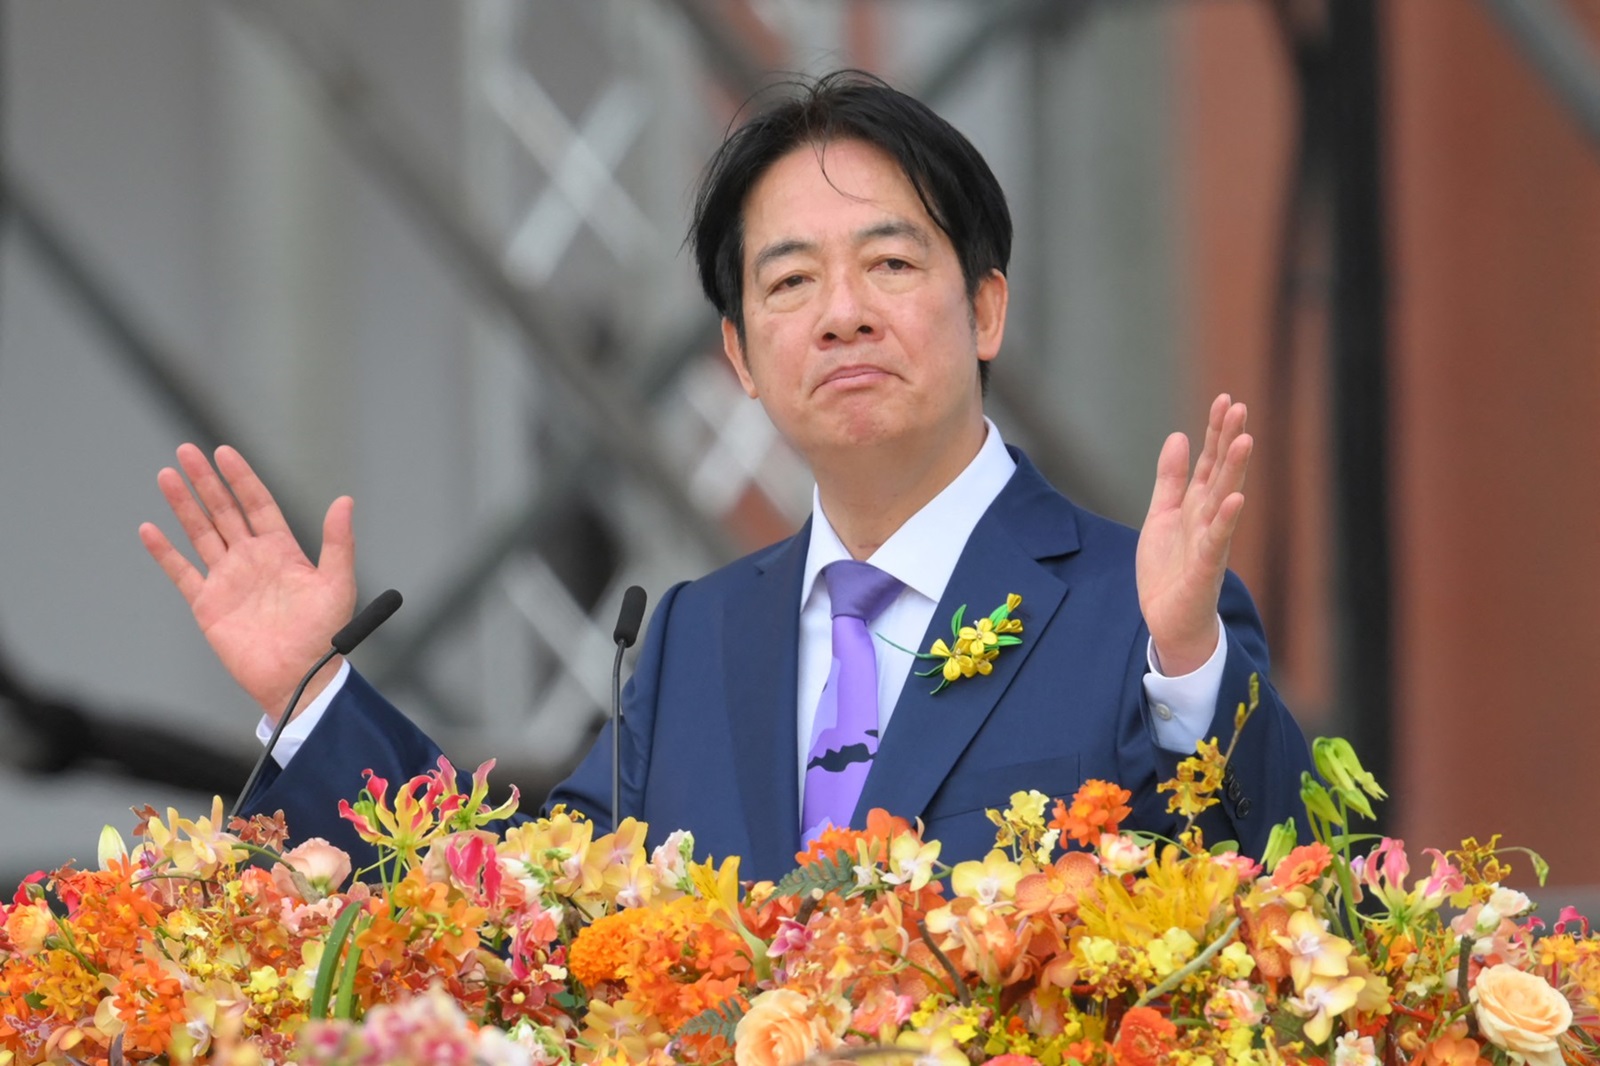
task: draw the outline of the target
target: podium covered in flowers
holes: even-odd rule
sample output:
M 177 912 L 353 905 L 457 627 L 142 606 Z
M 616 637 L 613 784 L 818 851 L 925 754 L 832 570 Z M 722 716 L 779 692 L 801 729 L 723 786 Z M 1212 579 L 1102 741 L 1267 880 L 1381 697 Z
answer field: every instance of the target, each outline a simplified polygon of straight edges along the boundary
M 394 789 L 376 777 L 347 815 L 381 851 L 374 882 L 352 881 L 348 856 L 315 840 L 286 851 L 284 824 L 264 817 L 224 825 L 220 801 L 205 818 L 142 810 L 135 848 L 108 829 L 95 868 L 34 875 L 5 907 L 0 943 L 0 1064 L 169 1062 L 266 1063 L 733 1063 L 749 1066 L 887 1058 L 900 1063 L 1120 1066 L 1191 1063 L 1447 1064 L 1600 1062 L 1600 943 L 1575 913 L 1534 917 L 1527 897 L 1500 884 L 1523 857 L 1494 839 L 1410 855 L 1401 842 L 1359 833 L 1355 821 L 1382 792 L 1341 741 L 1315 745 L 1319 775 L 1302 784 L 1315 843 L 1299 846 L 1292 827 L 1280 827 L 1261 863 L 1188 832 L 1169 842 L 1121 831 L 1128 794 L 1110 782 L 1089 781 L 1070 800 L 1019 791 L 994 818 L 997 846 L 985 859 L 946 867 L 915 826 L 876 810 L 863 831 L 830 831 L 778 883 L 741 883 L 738 857 L 696 863 L 692 838 L 677 832 L 647 853 L 644 826 L 631 820 L 600 838 L 582 817 L 562 810 L 495 835 L 482 828 L 512 808 L 489 808 L 486 764 L 463 793 L 449 764 Z M 1226 756 L 1205 745 L 1167 787 L 1175 809 L 1192 816 L 1213 800 Z

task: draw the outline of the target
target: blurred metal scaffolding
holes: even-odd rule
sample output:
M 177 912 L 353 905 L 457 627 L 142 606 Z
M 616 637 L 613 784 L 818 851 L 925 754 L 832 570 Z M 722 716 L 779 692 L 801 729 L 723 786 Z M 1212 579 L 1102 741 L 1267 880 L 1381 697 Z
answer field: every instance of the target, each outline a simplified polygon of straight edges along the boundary
M 234 0 L 233 7 L 281 43 L 312 84 L 330 124 L 370 177 L 397 200 L 487 312 L 474 358 L 484 374 L 483 447 L 501 518 L 476 531 L 448 594 L 413 608 L 380 645 L 379 680 L 429 694 L 429 650 L 471 618 L 481 623 L 496 697 L 469 720 L 492 734 L 556 729 L 600 716 L 613 606 L 647 556 L 666 557 L 672 570 L 690 575 L 735 554 L 734 513 L 753 510 L 791 528 L 804 514 L 808 481 L 803 467 L 722 366 L 715 323 L 691 292 L 642 308 L 633 279 L 669 276 L 679 268 L 683 198 L 645 189 L 656 174 L 684 175 L 664 146 L 713 146 L 736 105 L 761 87 L 769 53 L 798 54 L 797 36 L 813 41 L 841 21 L 838 8 L 789 6 L 783 20 L 762 20 L 752 7 L 748 36 L 699 0 L 653 5 L 613 0 L 585 7 L 586 32 L 562 33 L 560 47 L 590 49 L 582 85 L 541 81 L 537 21 L 550 13 L 514 0 L 478 0 L 464 7 L 469 138 L 466 173 L 447 178 L 425 160 L 355 63 L 307 33 L 287 7 L 262 0 Z M 985 51 L 1025 39 L 1045 28 L 1068 32 L 1091 5 L 1020 1 L 957 12 L 968 22 L 912 88 L 931 102 L 958 85 Z M 1094 495 L 1093 479 L 1022 390 L 997 380 L 997 397 L 1045 465 Z M 572 530 L 579 515 L 611 532 L 600 568 L 549 557 L 549 533 Z M 562 276 L 585 267 L 619 282 L 575 294 Z M 452 701 L 434 696 L 434 715 L 468 727 Z M 450 189 L 465 185 L 471 207 L 459 209 Z M 670 534 L 656 523 L 670 515 Z
M 552 762 L 533 771 L 559 773 L 604 713 L 612 617 L 623 587 L 648 573 L 692 576 L 797 526 L 809 508 L 809 475 L 723 365 L 716 323 L 683 270 L 683 210 L 695 175 L 739 109 L 777 70 L 877 64 L 848 41 L 850 26 L 874 22 L 886 38 L 898 21 L 938 19 L 937 47 L 899 83 L 937 108 L 998 54 L 1033 58 L 1064 43 L 1098 8 L 1088 0 L 1017 0 L 904 7 L 863 0 L 812 5 L 752 0 L 604 0 L 555 8 L 509 0 L 474 0 L 459 7 L 467 144 L 454 166 L 430 157 L 376 77 L 315 22 L 316 8 L 280 0 L 229 0 L 224 8 L 271 44 L 365 179 L 393 202 L 479 310 L 475 348 L 464 362 L 476 398 L 481 522 L 466 532 L 454 574 L 434 597 L 421 596 L 367 646 L 370 671 L 438 725 L 483 737 L 487 748 L 535 735 Z M 203 445 L 241 437 L 175 368 L 191 361 L 172 358 L 117 297 L 118 286 L 71 249 L 8 176 L 22 230 L 122 357 L 142 368 L 143 380 Z M 1020 376 L 996 373 L 989 405 L 1050 476 L 1086 505 L 1103 509 L 1109 480 Z M 439 649 L 469 633 L 482 669 L 495 680 L 479 707 L 447 694 L 435 670 Z M 1016 102 L 1018 126 L 1038 130 L 1050 100 L 1030 96 Z M 1048 205 L 1038 196 L 1013 204 L 1020 232 Z M 290 517 L 302 534 L 316 528 L 306 516 Z

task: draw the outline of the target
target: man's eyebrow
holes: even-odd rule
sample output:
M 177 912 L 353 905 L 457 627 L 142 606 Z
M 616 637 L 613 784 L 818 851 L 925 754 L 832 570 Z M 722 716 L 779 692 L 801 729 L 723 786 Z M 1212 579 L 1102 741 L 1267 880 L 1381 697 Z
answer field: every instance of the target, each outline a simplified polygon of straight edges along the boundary
M 751 267 L 752 274 L 758 274 L 773 261 L 791 255 L 815 250 L 815 243 L 796 238 L 786 238 L 769 244 L 760 250 L 753 259 Z
M 902 219 L 892 219 L 858 230 L 855 235 L 855 243 L 859 245 L 873 240 L 898 237 L 909 238 L 926 250 L 930 244 L 930 237 L 923 227 Z

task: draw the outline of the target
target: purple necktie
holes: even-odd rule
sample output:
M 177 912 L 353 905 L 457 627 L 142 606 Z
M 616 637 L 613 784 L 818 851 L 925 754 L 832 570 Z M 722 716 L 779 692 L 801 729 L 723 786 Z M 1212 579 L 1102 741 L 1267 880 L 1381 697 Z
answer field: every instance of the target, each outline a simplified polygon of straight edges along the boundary
M 850 560 L 830 564 L 820 573 L 830 592 L 832 619 L 832 665 L 817 707 L 805 775 L 802 836 L 808 845 L 830 824 L 847 828 L 878 747 L 878 685 L 876 655 L 868 624 L 897 598 L 903 584 L 894 577 L 866 563 Z

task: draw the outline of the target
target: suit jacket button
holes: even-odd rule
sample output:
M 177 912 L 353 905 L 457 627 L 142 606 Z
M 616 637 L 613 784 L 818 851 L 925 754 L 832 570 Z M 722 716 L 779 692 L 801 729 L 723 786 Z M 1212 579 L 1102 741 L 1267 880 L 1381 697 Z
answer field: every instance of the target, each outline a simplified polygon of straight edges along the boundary
M 1239 799 L 1236 805 L 1236 813 L 1239 818 L 1247 818 L 1252 807 L 1251 801 L 1247 798 Z

